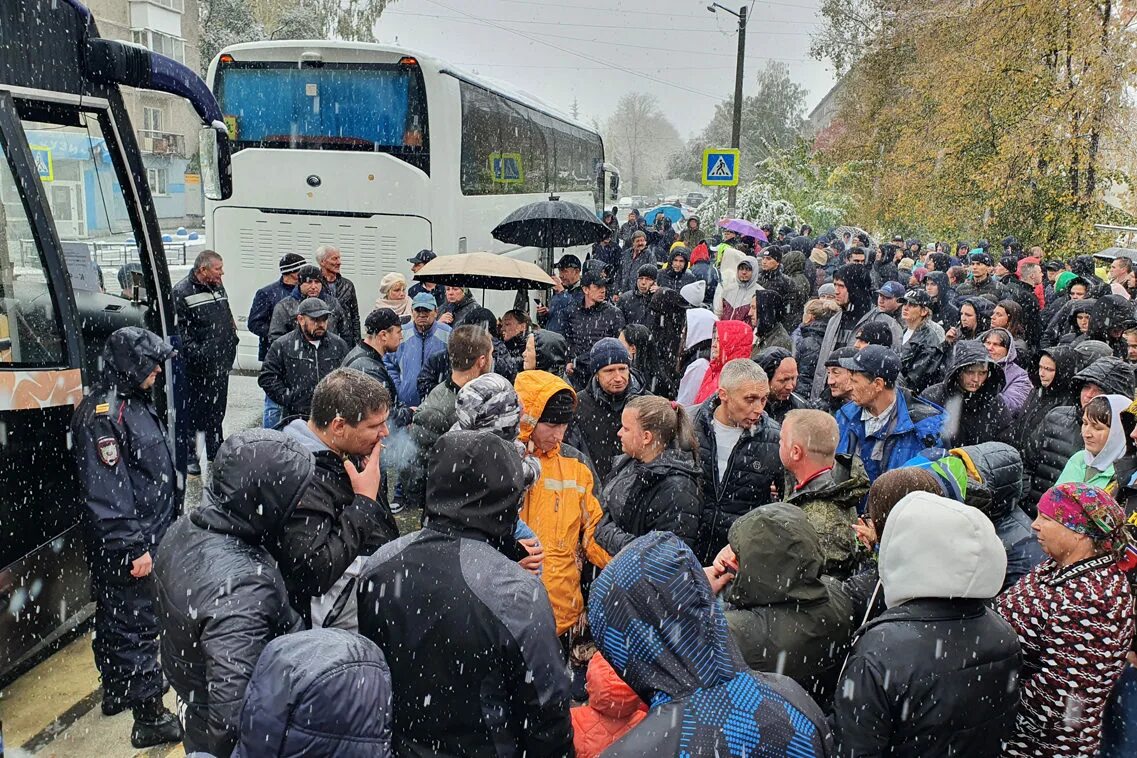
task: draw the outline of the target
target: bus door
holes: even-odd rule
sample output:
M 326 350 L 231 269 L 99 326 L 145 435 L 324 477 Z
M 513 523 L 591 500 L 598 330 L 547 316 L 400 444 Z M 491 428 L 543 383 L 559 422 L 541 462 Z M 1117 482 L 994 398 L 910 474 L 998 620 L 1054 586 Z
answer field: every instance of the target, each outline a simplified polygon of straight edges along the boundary
M 159 285 L 166 275 L 133 245 L 135 217 L 124 198 L 133 198 L 109 105 L 60 93 L 16 96 L 0 84 L 0 526 L 0 671 L 7 670 L 46 636 L 83 608 L 89 598 L 80 526 L 83 511 L 69 441 L 69 423 L 75 407 L 100 371 L 98 357 L 107 336 L 120 326 L 141 325 L 161 332 Z M 133 263 L 127 280 L 136 292 L 124 292 L 118 273 Z

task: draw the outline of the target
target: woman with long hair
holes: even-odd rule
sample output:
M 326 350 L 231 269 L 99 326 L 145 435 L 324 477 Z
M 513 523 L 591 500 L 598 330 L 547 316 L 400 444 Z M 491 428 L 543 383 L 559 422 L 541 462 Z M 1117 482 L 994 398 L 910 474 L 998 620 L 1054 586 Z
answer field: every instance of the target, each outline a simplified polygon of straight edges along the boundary
M 624 409 L 618 434 L 624 453 L 615 463 L 602 493 L 605 515 L 596 531 L 596 542 L 613 556 L 633 540 L 652 531 L 669 531 L 694 548 L 697 541 L 703 500 L 698 462 L 698 443 L 691 417 L 681 405 L 657 396 L 644 395 L 629 400 Z
M 1033 353 L 1025 338 L 1026 331 L 1022 306 L 1014 300 L 1004 298 L 994 308 L 991 315 L 990 324 L 991 328 L 998 328 L 1005 329 L 1010 332 L 1014 339 L 1017 355 L 1016 363 L 1025 368 L 1031 367 L 1033 360 Z

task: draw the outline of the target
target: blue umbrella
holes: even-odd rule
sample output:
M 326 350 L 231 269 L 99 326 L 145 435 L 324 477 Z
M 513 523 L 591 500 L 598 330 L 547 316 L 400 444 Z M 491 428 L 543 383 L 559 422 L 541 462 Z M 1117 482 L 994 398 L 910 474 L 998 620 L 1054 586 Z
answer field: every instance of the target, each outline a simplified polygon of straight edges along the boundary
M 660 214 L 665 215 L 673 224 L 679 223 L 685 219 L 688 214 L 684 213 L 683 209 L 670 204 L 664 204 L 651 209 L 644 214 L 644 219 L 646 223 L 650 225 L 655 223 L 656 217 Z

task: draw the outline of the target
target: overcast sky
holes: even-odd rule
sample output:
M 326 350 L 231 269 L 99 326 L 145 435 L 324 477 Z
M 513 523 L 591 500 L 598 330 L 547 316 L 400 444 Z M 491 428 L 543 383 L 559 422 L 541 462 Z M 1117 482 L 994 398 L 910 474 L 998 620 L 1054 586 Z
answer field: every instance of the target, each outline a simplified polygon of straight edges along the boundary
M 568 112 L 575 96 L 582 121 L 590 122 L 594 116 L 603 124 L 622 94 L 637 90 L 653 93 L 684 139 L 701 130 L 709 120 L 715 104 L 733 93 L 736 50 L 737 18 L 721 11 L 711 15 L 706 0 L 423 0 L 399 0 L 385 11 L 378 26 L 380 42 L 398 44 L 513 84 Z M 808 90 L 806 113 L 814 107 L 835 82 L 831 67 L 808 57 L 810 34 L 817 29 L 819 0 L 753 1 L 748 25 L 745 90 L 748 95 L 754 87 L 754 73 L 773 57 L 788 64 L 792 78 Z M 735 10 L 743 4 L 738 0 L 726 0 L 721 4 Z

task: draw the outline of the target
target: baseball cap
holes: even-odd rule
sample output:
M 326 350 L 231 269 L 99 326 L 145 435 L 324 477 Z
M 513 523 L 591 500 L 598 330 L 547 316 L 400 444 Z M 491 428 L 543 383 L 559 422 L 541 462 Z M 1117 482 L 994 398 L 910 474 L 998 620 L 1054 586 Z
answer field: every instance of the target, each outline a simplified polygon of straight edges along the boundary
M 414 256 L 406 260 L 413 264 L 424 264 L 434 260 L 438 255 L 429 249 L 422 249 Z
M 899 356 L 891 349 L 876 345 L 868 345 L 851 357 L 841 359 L 837 365 L 850 371 L 865 374 L 874 379 L 881 378 L 889 385 L 893 385 L 899 376 L 901 369 L 901 362 Z
M 972 263 L 978 263 L 989 266 L 994 266 L 994 261 L 991 255 L 985 252 L 978 253 L 973 253 L 969 256 Z
M 433 310 L 437 309 L 437 302 L 434 296 L 426 292 L 419 292 L 412 300 L 412 310 Z
M 584 273 L 581 279 L 581 286 L 584 287 L 595 285 L 607 288 L 609 285 L 609 281 L 599 272 L 591 269 Z
M 840 367 L 841 360 L 847 359 L 852 357 L 859 353 L 857 349 L 851 346 L 847 346 L 833 350 L 823 364 L 827 367 Z
M 571 254 L 565 254 L 553 265 L 557 269 L 573 268 L 580 269 L 581 267 L 581 262 L 578 256 Z
M 332 312 L 327 306 L 323 300 L 315 297 L 310 297 L 305 299 L 299 304 L 297 314 L 317 319 L 328 317 Z
M 1048 271 L 1061 271 L 1065 269 L 1063 262 L 1060 260 L 1049 260 L 1044 263 L 1044 268 Z
M 905 288 L 901 283 L 894 281 L 889 281 L 882 284 L 876 293 L 890 299 L 898 299 L 904 296 L 905 292 Z
M 373 335 L 391 328 L 401 323 L 400 317 L 391 308 L 377 308 L 370 313 L 366 318 L 364 323 L 366 333 Z
M 905 293 L 900 300 L 902 303 L 919 306 L 927 307 L 931 307 L 934 301 L 932 297 L 924 289 L 912 289 Z

